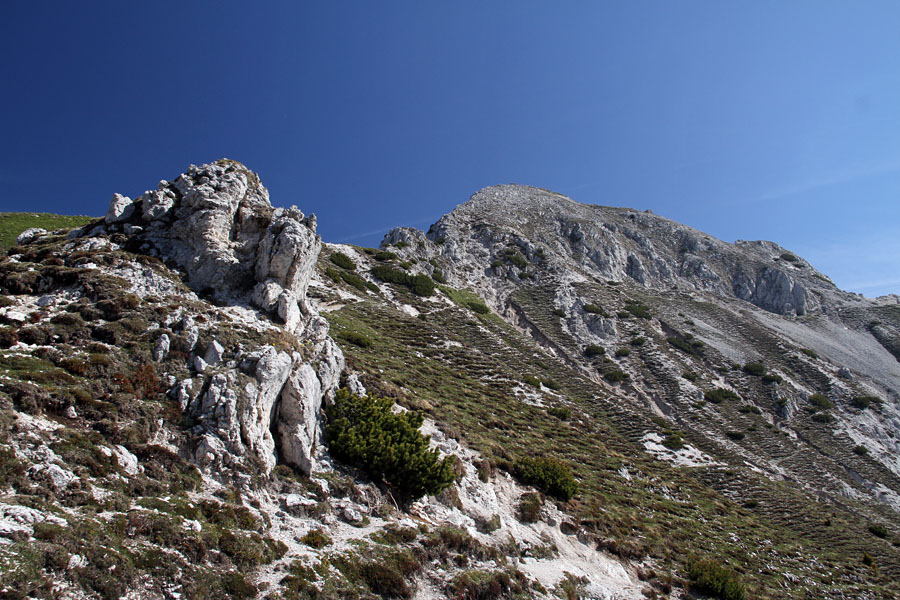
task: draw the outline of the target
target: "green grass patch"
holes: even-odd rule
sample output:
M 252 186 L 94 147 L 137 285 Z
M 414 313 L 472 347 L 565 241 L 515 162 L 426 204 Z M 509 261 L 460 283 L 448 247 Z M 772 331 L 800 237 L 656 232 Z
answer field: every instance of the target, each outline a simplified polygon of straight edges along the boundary
M 95 217 L 81 216 L 59 215 L 45 213 L 0 213 L 0 254 L 4 254 L 14 245 L 19 234 L 30 228 L 43 228 L 50 232 L 62 229 L 71 229 L 82 226 L 92 221 Z

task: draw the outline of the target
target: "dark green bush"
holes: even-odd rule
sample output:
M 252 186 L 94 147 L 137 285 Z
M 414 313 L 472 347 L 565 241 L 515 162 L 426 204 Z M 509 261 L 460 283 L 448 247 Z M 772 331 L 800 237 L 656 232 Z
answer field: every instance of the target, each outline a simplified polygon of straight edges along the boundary
M 583 307 L 584 311 L 591 314 L 598 314 L 604 317 L 608 317 L 610 316 L 601 306 L 590 303 L 586 303 Z
M 639 301 L 627 301 L 624 308 L 627 311 L 636 317 L 643 319 L 650 319 L 651 315 L 648 307 Z
M 398 491 L 404 499 L 413 500 L 426 494 L 434 495 L 454 483 L 453 457 L 440 458 L 438 451 L 429 449 L 429 438 L 418 432 L 424 418 L 416 412 L 392 413 L 393 400 L 369 395 L 362 397 L 352 395 L 343 388 L 326 408 L 329 423 L 326 428 L 328 443 L 334 457 L 364 469 L 373 479 L 381 480 Z
M 868 531 L 877 537 L 884 539 L 888 536 L 888 531 L 886 527 L 880 524 L 873 524 L 868 527 Z
M 531 375 L 527 375 L 523 378 L 523 382 L 534 387 L 539 387 L 541 383 L 540 379 Z
M 557 418 L 564 421 L 568 420 L 571 416 L 571 410 L 566 407 L 549 407 L 545 410 L 548 414 Z
M 688 567 L 688 574 L 691 581 L 691 588 L 710 595 L 721 600 L 745 600 L 745 590 L 736 573 L 721 565 L 717 560 L 706 560 L 696 560 L 691 562 Z
M 786 261 L 791 262 L 797 262 L 798 258 L 794 255 L 791 253 L 787 252 L 780 254 L 780 258 Z
M 514 265 L 520 269 L 524 269 L 527 267 L 528 263 L 524 256 L 516 249 L 510 248 L 505 251 L 503 255 L 504 259 L 510 263 Z
M 815 408 L 825 410 L 829 409 L 833 407 L 832 403 L 829 401 L 827 397 L 820 393 L 816 393 L 809 397 L 809 401 Z
M 687 337 L 671 336 L 666 339 L 667 343 L 668 343 L 679 350 L 693 356 L 702 357 L 703 351 L 703 343 L 698 340 L 694 340 Z
M 388 283 L 393 283 L 407 287 L 414 293 L 421 296 L 429 296 L 433 295 L 435 288 L 434 281 L 425 274 L 411 275 L 403 271 L 394 269 L 386 265 L 377 265 L 371 269 L 372 275 L 381 280 Z
M 618 369 L 614 369 L 608 371 L 603 374 L 605 380 L 611 383 L 619 383 L 627 379 L 628 379 L 628 375 L 622 371 Z
M 637 347 L 643 346 L 646 341 L 646 338 L 639 336 L 640 337 L 636 337 L 630 341 L 630 345 Z
M 766 369 L 763 363 L 757 361 L 746 363 L 743 367 L 743 371 L 748 374 L 754 376 L 762 376 L 766 373 Z
M 623 348 L 618 348 L 615 353 L 615 357 L 619 358 L 624 357 L 626 357 L 630 355 L 631 351 L 630 349 L 626 347 L 621 347 Z
M 513 474 L 523 483 L 535 486 L 539 490 L 563 500 L 570 500 L 578 492 L 578 485 L 568 464 L 554 458 L 544 457 L 533 458 L 524 457 L 517 460 L 513 466 Z
M 479 300 L 468 300 L 465 304 L 469 309 L 478 314 L 489 314 L 490 310 L 485 303 Z
M 778 383 L 782 383 L 783 379 L 780 375 L 776 374 L 769 373 L 762 376 L 763 383 L 767 384 Z
M 698 376 L 694 373 L 689 371 L 686 371 L 682 373 L 682 378 L 692 382 L 696 382 L 698 380 Z
M 817 413 L 812 416 L 812 420 L 819 423 L 831 423 L 834 419 L 830 414 L 826 413 Z
M 432 272 L 431 276 L 434 281 L 441 284 L 446 284 L 447 281 L 442 271 L 436 269 Z
M 338 332 L 337 337 L 362 348 L 370 348 L 374 342 L 366 336 L 358 332 L 350 330 Z
M 864 446 L 858 445 L 853 448 L 853 452 L 858 455 L 862 456 L 868 453 L 868 449 Z
M 554 316 L 561 317 L 565 317 L 566 315 L 565 311 L 564 310 L 560 308 L 555 308 L 557 309 L 553 309 L 552 313 Z
M 685 447 L 684 441 L 682 437 L 679 433 L 675 432 L 671 432 L 666 435 L 662 442 L 662 445 L 672 450 L 676 451 L 681 449 Z
M 726 436 L 730 439 L 735 441 L 739 441 L 745 439 L 745 433 L 738 431 L 726 431 Z
M 395 253 L 388 251 L 377 251 L 374 255 L 374 259 L 381 261 L 390 261 L 395 260 L 399 257 Z
M 346 269 L 351 270 L 355 270 L 356 266 L 354 262 L 350 257 L 343 253 L 339 252 L 334 252 L 336 253 L 331 254 L 329 258 L 331 262 L 340 267 Z
M 549 389 L 556 391 L 558 391 L 561 389 L 561 385 L 555 381 L 551 379 L 547 379 L 540 382 Z
M 807 356 L 813 359 L 817 359 L 818 357 L 817 353 L 814 351 L 810 349 L 806 348 L 801 348 L 800 351 Z
M 721 388 L 715 388 L 715 389 L 704 392 L 704 397 L 707 401 L 718 404 L 726 400 L 740 400 L 740 396 L 733 391 Z
M 598 345 L 592 344 L 585 347 L 583 352 L 586 357 L 602 356 L 605 355 L 605 348 Z
M 757 407 L 749 404 L 745 404 L 738 408 L 738 411 L 745 414 L 750 413 L 758 415 L 762 415 L 762 411 Z
M 878 405 L 881 403 L 881 399 L 876 396 L 867 395 L 852 397 L 851 404 L 852 406 L 858 409 L 864 410 L 868 408 L 873 404 Z

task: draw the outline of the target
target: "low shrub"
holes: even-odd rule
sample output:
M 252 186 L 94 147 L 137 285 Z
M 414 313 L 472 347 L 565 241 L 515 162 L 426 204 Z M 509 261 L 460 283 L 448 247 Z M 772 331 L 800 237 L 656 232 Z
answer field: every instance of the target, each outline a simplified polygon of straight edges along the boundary
M 768 373 L 764 375 L 763 374 L 762 379 L 763 383 L 768 384 L 775 384 L 783 382 L 783 378 L 777 374 Z
M 721 600 L 745 600 L 745 589 L 735 572 L 723 566 L 718 561 L 706 559 L 708 560 L 693 560 L 688 567 L 688 574 L 691 581 L 691 588 L 710 595 Z
M 853 452 L 857 455 L 862 456 L 867 454 L 868 453 L 868 449 L 864 446 L 860 445 L 858 445 L 853 448 Z
M 747 363 L 743 366 L 742 370 L 746 373 L 753 376 L 762 376 L 766 373 L 766 369 L 763 363 L 757 361 Z
M 619 383 L 626 380 L 629 376 L 624 372 L 618 369 L 610 370 L 605 372 L 603 376 L 605 380 L 611 383 Z
M 630 349 L 626 347 L 621 347 L 623 348 L 618 348 L 615 353 L 615 357 L 619 358 L 626 357 L 630 355 L 631 351 Z
M 682 373 L 682 378 L 689 381 L 694 382 L 698 381 L 698 377 L 695 373 L 688 371 L 686 371 Z
M 868 531 L 877 537 L 882 538 L 882 539 L 887 538 L 889 532 L 886 527 L 880 524 L 873 524 L 868 527 Z
M 589 303 L 585 303 L 583 307 L 584 311 L 591 314 L 598 314 L 604 317 L 608 317 L 610 316 L 601 306 Z
M 680 434 L 676 432 L 669 432 L 663 440 L 662 445 L 674 451 L 676 451 L 684 448 L 685 446 L 684 440 Z
M 362 348 L 370 348 L 373 344 L 372 340 L 363 334 L 350 330 L 344 331 L 337 334 L 337 337 Z
M 790 262 L 797 262 L 798 258 L 794 255 L 792 253 L 786 252 L 780 255 L 780 259 Z
M 377 251 L 374 255 L 374 259 L 381 261 L 392 261 L 398 258 L 397 254 L 389 251 Z
M 750 413 L 758 415 L 762 415 L 762 411 L 757 407 L 749 404 L 745 404 L 738 408 L 738 411 L 745 414 Z
M 565 311 L 564 310 L 560 308 L 556 308 L 551 311 L 551 314 L 558 317 L 565 317 L 566 315 Z
M 853 397 L 851 401 L 851 405 L 855 408 L 862 410 L 869 408 L 872 404 L 878 405 L 881 403 L 881 399 L 877 396 L 865 395 Z
M 637 347 L 643 346 L 647 339 L 641 336 L 639 336 L 634 338 L 630 341 L 630 345 Z
M 818 409 L 827 410 L 833 407 L 832 403 L 829 401 L 827 397 L 819 393 L 815 393 L 809 397 L 809 401 L 811 405 Z
M 739 441 L 745 439 L 745 433 L 738 431 L 726 431 L 725 434 L 728 438 L 734 441 Z
M 454 459 L 450 455 L 441 459 L 438 451 L 429 449 L 430 438 L 422 435 L 418 430 L 424 420 L 420 414 L 412 411 L 395 414 L 392 410 L 393 400 L 369 395 L 359 397 L 342 388 L 326 409 L 329 423 L 326 427 L 327 442 L 334 456 L 340 460 L 362 468 L 374 479 L 383 481 L 399 492 L 404 499 L 413 500 L 426 494 L 434 495 L 452 484 L 456 478 L 453 469 Z
M 408 288 L 417 295 L 427 297 L 433 295 L 435 288 L 434 282 L 431 278 L 424 274 L 412 275 L 400 270 L 394 269 L 386 265 L 377 265 L 371 269 L 372 275 L 381 280 L 388 283 L 393 283 L 404 286 Z
M 585 347 L 583 352 L 586 357 L 602 356 L 605 355 L 605 348 L 598 345 L 592 344 Z
M 567 407 L 549 407 L 545 410 L 548 414 L 557 418 L 564 421 L 568 420 L 571 416 L 571 410 Z
M 813 359 L 818 359 L 818 354 L 814 351 L 810 349 L 806 348 L 801 348 L 800 351 L 807 356 Z
M 312 548 L 319 549 L 331 544 L 333 540 L 321 529 L 313 529 L 309 531 L 299 539 L 300 542 Z
M 544 492 L 565 501 L 569 500 L 578 493 L 578 485 L 569 465 L 557 459 L 546 457 L 531 458 L 524 457 L 517 460 L 513 465 L 513 474 L 523 483 L 531 485 Z
M 624 307 L 626 311 L 639 318 L 644 319 L 650 319 L 651 315 L 648 307 L 639 301 L 627 301 Z
M 524 383 L 534 387 L 540 387 L 541 383 L 540 379 L 531 375 L 526 375 L 523 379 Z
M 490 310 L 485 303 L 479 300 L 470 300 L 465 303 L 467 308 L 478 314 L 489 314 Z
M 701 341 L 686 337 L 675 336 L 671 336 L 666 338 L 667 343 L 679 350 L 693 356 L 702 357 L 703 353 L 703 344 Z
M 540 494 L 534 493 L 526 493 L 521 496 L 518 507 L 518 516 L 520 521 L 524 523 L 534 523 L 539 521 L 542 504 Z
M 733 391 L 721 388 L 715 388 L 715 389 L 704 392 L 704 399 L 715 404 L 719 404 L 726 400 L 740 400 L 740 396 Z

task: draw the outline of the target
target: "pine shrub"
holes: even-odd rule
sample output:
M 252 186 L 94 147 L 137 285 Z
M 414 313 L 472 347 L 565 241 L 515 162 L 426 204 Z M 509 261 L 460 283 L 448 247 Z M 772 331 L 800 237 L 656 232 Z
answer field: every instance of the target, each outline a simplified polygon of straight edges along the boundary
M 695 560 L 689 564 L 688 573 L 692 583 L 691 588 L 722 600 L 745 600 L 745 590 L 736 573 L 721 565 L 717 560 Z
M 331 262 L 340 267 L 349 270 L 355 270 L 356 266 L 354 262 L 350 257 L 343 253 L 339 252 L 334 252 L 336 253 L 331 254 L 329 258 Z
M 430 438 L 418 433 L 424 417 L 415 412 L 393 413 L 393 400 L 369 395 L 361 397 L 350 394 L 345 388 L 337 393 L 333 402 L 325 408 L 329 423 L 326 428 L 327 439 L 332 454 L 338 459 L 361 468 L 374 479 L 382 481 L 397 491 L 404 500 L 413 500 L 426 494 L 434 495 L 454 483 L 453 457 L 440 458 L 438 451 L 429 449 Z
M 570 500 L 578 491 L 578 485 L 568 464 L 554 458 L 540 457 L 536 458 L 524 457 L 517 460 L 513 466 L 513 473 L 523 483 L 534 486 L 541 491 L 565 501 Z

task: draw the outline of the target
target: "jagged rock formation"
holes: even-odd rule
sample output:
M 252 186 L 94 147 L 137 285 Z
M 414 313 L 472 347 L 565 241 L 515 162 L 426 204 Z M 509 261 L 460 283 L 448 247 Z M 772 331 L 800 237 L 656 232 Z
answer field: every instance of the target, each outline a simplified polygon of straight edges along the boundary
M 253 305 L 277 317 L 287 332 L 296 336 L 305 351 L 285 351 L 266 344 L 255 349 L 225 348 L 214 338 L 204 347 L 198 347 L 199 329 L 193 314 L 184 311 L 164 324 L 187 335 L 183 349 L 190 353 L 194 378 L 181 380 L 169 393 L 178 397 L 186 413 L 197 422 L 194 433 L 201 437 L 194 452 L 196 463 L 212 473 L 234 472 L 249 454 L 268 473 L 279 460 L 309 474 L 321 431 L 320 408 L 324 397 L 334 392 L 345 363 L 340 350 L 328 336 L 328 323 L 306 305 L 306 292 L 321 246 L 314 214 L 307 217 L 297 208 L 274 208 L 258 176 L 238 163 L 226 160 L 190 168 L 172 182 L 161 181 L 156 190 L 150 190 L 134 200 L 115 193 L 103 222 L 72 232 L 72 250 L 99 239 L 116 238 L 121 245 L 155 257 L 184 272 L 186 284 L 195 292 L 229 304 Z M 170 339 L 164 333 L 153 348 L 153 358 L 159 363 L 169 351 Z M 138 285 L 134 291 L 145 295 L 158 291 Z

